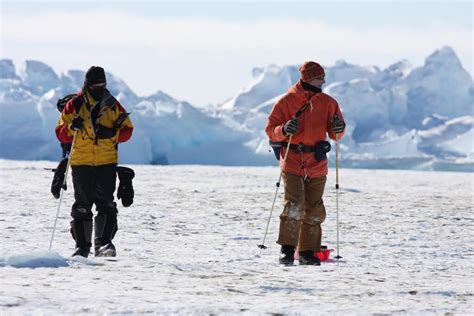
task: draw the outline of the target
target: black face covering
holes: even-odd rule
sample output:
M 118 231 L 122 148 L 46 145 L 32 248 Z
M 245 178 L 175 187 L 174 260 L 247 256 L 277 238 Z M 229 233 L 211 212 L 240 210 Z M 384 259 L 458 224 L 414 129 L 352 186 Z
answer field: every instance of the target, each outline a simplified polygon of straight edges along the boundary
M 301 80 L 300 81 L 302 86 L 304 90 L 309 91 L 316 93 L 321 93 L 322 91 L 322 89 L 314 86 L 308 83 Z
M 95 88 L 90 87 L 88 88 L 89 92 L 95 101 L 101 101 L 104 95 L 105 91 L 105 87 Z

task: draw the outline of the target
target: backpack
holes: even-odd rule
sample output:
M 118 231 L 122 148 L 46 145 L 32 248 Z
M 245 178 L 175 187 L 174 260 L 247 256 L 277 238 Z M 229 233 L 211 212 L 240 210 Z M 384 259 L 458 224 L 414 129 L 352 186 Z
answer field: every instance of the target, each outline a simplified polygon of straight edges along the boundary
M 82 98 L 80 97 L 75 93 L 73 94 L 69 94 L 59 99 L 58 100 L 56 105 L 59 112 L 62 113 L 63 110 L 68 102 L 72 99 L 73 99 L 73 104 L 75 108 L 76 113 L 79 113 L 80 109 L 82 105 Z M 71 149 L 71 144 L 69 143 L 61 143 L 62 151 L 62 157 L 64 158 L 67 156 Z M 55 192 L 59 192 L 59 190 L 56 186 Z M 55 193 L 52 194 L 56 197 Z M 53 182 L 54 184 L 54 179 Z
M 65 96 L 62 98 L 58 99 L 57 104 L 57 108 L 59 112 L 62 112 L 67 103 L 72 99 L 74 99 L 73 103 L 75 107 L 76 113 L 79 113 L 80 108 L 82 104 L 82 99 L 75 93 L 73 94 L 69 94 Z

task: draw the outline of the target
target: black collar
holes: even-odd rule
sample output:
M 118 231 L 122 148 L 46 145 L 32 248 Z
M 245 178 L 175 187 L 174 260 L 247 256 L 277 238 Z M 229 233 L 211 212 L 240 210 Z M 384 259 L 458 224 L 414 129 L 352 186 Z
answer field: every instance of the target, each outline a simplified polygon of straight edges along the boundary
M 308 83 L 301 80 L 300 79 L 301 86 L 302 86 L 304 90 L 309 91 L 316 93 L 321 93 L 322 91 L 322 89 L 312 85 Z

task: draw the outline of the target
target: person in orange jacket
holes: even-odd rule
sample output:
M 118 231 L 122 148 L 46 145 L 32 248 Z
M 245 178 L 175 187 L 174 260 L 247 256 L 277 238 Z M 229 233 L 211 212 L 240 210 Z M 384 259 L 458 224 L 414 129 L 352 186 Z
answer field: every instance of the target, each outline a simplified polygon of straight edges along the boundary
M 133 130 L 133 126 L 128 114 L 122 106 L 109 92 L 106 88 L 106 78 L 104 68 L 92 65 L 86 73 L 83 88 L 75 97 L 68 101 L 62 112 L 55 131 L 58 139 L 64 144 L 72 143 L 71 154 L 69 158 L 71 167 L 75 201 L 72 207 L 71 232 L 76 244 L 76 248 L 73 254 L 88 257 L 90 251 L 93 222 L 92 205 L 96 205 L 97 214 L 94 219 L 95 235 L 95 256 L 116 256 L 116 250 L 112 240 L 117 230 L 117 209 L 113 194 L 115 190 L 118 156 L 117 144 L 130 140 Z
M 281 98 L 275 104 L 269 116 L 265 130 L 272 145 L 278 144 L 280 149 L 276 153 L 279 159 L 283 174 L 284 184 L 284 208 L 280 216 L 280 228 L 277 243 L 281 245 L 280 263 L 286 265 L 292 265 L 294 261 L 295 248 L 299 249 L 299 265 L 320 265 L 320 260 L 314 256 L 315 252 L 320 251 L 322 234 L 321 225 L 326 217 L 325 207 L 322 199 L 328 171 L 328 164 L 326 154 L 330 149 L 330 143 L 326 141 L 327 134 L 333 140 L 339 139 L 344 135 L 345 125 L 342 113 L 336 100 L 322 92 L 321 88 L 325 81 L 325 71 L 317 62 L 307 61 L 300 67 L 301 79 Z M 285 162 L 284 159 L 289 140 L 291 139 L 289 150 Z M 299 111 L 300 116 L 295 114 Z

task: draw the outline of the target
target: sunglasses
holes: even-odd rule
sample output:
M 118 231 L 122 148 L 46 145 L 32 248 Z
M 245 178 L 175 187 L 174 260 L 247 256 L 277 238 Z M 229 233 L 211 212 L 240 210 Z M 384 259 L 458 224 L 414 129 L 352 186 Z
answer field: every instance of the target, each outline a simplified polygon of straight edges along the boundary
M 100 83 L 91 85 L 90 88 L 94 90 L 97 89 L 102 89 L 106 87 L 106 83 L 104 82 L 105 83 Z

